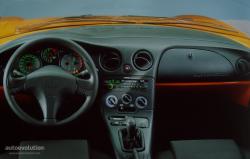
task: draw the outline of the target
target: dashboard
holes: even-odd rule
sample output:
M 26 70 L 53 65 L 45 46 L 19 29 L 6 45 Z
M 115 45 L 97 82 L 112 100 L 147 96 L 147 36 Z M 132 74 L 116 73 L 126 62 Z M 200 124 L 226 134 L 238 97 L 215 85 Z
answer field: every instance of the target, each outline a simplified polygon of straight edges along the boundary
M 220 82 L 219 85 L 230 85 L 230 82 L 235 82 L 243 88 L 250 77 L 250 62 L 249 49 L 234 41 L 215 35 L 203 32 L 178 28 L 128 25 L 122 26 L 100 26 L 84 27 L 52 31 L 48 31 L 31 35 L 18 39 L 0 47 L 0 76 L 3 76 L 3 72 L 8 60 L 15 51 L 25 43 L 41 37 L 55 37 L 69 39 L 77 43 L 92 57 L 99 75 L 99 83 L 100 93 L 104 99 L 100 99 L 110 109 L 115 102 L 116 106 L 122 105 L 123 107 L 136 106 L 138 107 L 132 109 L 128 108 L 121 108 L 126 110 L 139 111 L 142 107 L 137 105 L 137 97 L 146 97 L 139 100 L 149 105 L 154 101 L 150 99 L 155 95 L 155 89 L 168 89 L 168 86 L 188 85 L 199 81 L 201 85 L 211 82 Z M 46 43 L 32 46 L 18 57 L 15 64 L 15 73 L 26 75 L 47 65 L 56 65 L 77 77 L 86 70 L 86 61 L 73 49 L 61 45 L 56 43 Z M 123 97 L 127 98 L 133 103 L 125 104 Z M 152 105 L 144 108 L 147 109 L 153 109 Z M 246 105 L 248 101 L 244 100 L 243 104 Z M 122 109 L 115 107 L 115 111 Z M 107 99 L 114 96 L 115 94 L 116 98 Z M 129 97 L 125 96 L 129 91 Z M 113 103 L 109 103 L 106 101 L 112 101 Z M 238 99 L 247 99 L 242 97 Z
M 154 79 L 156 83 L 173 82 L 191 82 L 232 81 L 245 80 L 249 78 L 250 64 L 249 49 L 234 41 L 215 35 L 203 32 L 178 28 L 164 27 L 140 26 L 124 26 L 112 26 L 84 27 L 54 31 L 48 31 L 31 35 L 18 39 L 0 47 L 0 75 L 3 76 L 3 71 L 8 60 L 14 51 L 27 42 L 40 37 L 58 37 L 73 40 L 89 53 L 95 63 L 101 78 L 101 84 L 108 76 L 111 80 L 114 77 L 123 79 L 125 77 L 149 77 Z M 77 52 L 72 51 L 72 49 L 55 44 L 46 43 L 40 46 L 34 46 L 21 55 L 16 62 L 16 70 L 22 74 L 28 74 L 35 70 L 47 65 L 57 65 L 72 74 L 76 75 L 85 70 L 85 61 L 81 58 Z
M 75 42 L 81 47 L 90 55 L 94 62 L 99 75 L 99 95 L 102 96 L 98 99 L 107 110 L 122 113 L 136 113 L 146 110 L 153 110 L 154 97 L 156 92 L 163 89 L 167 91 L 174 87 L 187 86 L 194 88 L 193 84 L 203 87 L 209 85 L 233 87 L 230 91 L 242 92 L 232 98 L 236 100 L 242 105 L 247 106 L 249 97 L 245 88 L 250 77 L 250 60 L 249 49 L 236 42 L 230 40 L 219 36 L 203 32 L 170 27 L 166 28 L 161 27 L 139 26 L 108 26 L 86 27 L 54 31 L 39 33 L 18 39 L 0 48 L 0 60 L 1 76 L 3 76 L 3 70 L 13 52 L 27 42 L 42 37 L 55 37 L 69 39 Z M 80 76 L 86 69 L 86 62 L 74 49 L 55 43 L 44 42 L 44 43 L 30 47 L 17 58 L 14 73 L 18 75 L 22 74 L 26 75 L 47 65 L 55 65 L 76 76 Z

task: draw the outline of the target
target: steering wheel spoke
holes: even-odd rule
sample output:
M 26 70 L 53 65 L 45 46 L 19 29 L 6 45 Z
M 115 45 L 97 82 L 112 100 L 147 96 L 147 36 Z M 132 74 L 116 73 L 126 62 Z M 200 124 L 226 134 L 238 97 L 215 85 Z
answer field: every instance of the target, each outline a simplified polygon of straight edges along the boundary
M 56 96 L 49 96 L 42 92 L 36 95 L 36 96 L 42 111 L 43 115 L 43 122 L 48 123 L 48 122 L 50 123 L 58 121 L 56 120 L 56 116 L 60 105 L 60 97 Z
M 86 79 L 76 78 L 77 80 L 76 79 L 77 85 L 77 93 L 81 95 L 91 96 L 94 92 L 94 85 L 95 87 L 94 81 L 92 76 L 91 75 L 89 79 Z
M 18 77 L 18 78 L 10 76 L 8 82 L 8 88 L 9 88 L 11 93 L 14 94 L 19 92 L 25 90 L 26 86 L 26 76 Z

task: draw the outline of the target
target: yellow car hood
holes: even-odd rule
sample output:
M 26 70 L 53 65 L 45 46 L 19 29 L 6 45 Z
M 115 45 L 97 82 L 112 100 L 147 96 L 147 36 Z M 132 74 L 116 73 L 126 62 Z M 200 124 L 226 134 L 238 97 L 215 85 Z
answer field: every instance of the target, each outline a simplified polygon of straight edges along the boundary
M 227 24 L 218 20 L 211 18 L 203 16 L 191 15 L 184 15 L 170 18 L 162 17 L 155 17 L 133 16 L 97 16 L 63 17 L 56 17 L 33 19 L 25 19 L 18 17 L 0 17 L 0 45 L 24 36 L 39 32 L 44 31 L 63 28 L 70 28 L 84 26 L 109 25 L 149 25 L 171 27 L 177 27 L 196 30 L 207 32 L 215 34 L 226 37 L 239 43 L 249 48 L 250 48 L 250 39 L 247 35 Z

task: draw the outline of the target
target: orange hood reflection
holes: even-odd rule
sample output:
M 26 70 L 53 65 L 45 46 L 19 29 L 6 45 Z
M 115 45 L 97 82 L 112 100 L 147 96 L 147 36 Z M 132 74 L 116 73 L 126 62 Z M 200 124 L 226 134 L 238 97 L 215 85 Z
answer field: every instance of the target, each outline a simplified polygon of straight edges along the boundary
M 0 17 L 0 45 L 24 36 L 39 32 L 57 29 L 78 27 L 85 26 L 110 25 L 149 25 L 169 27 L 177 27 L 207 32 L 219 35 L 230 39 L 250 48 L 250 39 L 247 35 L 227 24 L 218 20 L 207 17 L 194 15 L 184 15 L 170 18 L 164 17 L 155 17 L 133 16 L 94 16 L 72 17 L 57 17 L 34 19 L 25 19 L 18 17 Z

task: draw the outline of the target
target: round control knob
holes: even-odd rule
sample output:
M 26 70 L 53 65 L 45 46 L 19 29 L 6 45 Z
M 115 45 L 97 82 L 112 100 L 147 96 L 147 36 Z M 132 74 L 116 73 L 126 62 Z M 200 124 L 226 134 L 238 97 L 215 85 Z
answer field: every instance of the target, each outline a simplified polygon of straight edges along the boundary
M 143 97 L 144 96 L 140 96 L 136 98 L 135 103 L 136 106 L 141 109 L 145 108 L 148 104 L 148 102 L 147 98 Z
M 117 97 L 113 95 L 109 95 L 108 97 L 107 95 L 106 102 L 106 106 L 110 107 L 111 108 L 115 107 L 118 103 L 118 98 Z
M 123 94 L 122 96 L 122 100 L 123 104 L 128 104 L 132 102 L 132 100 L 133 100 L 131 95 L 127 94 Z

